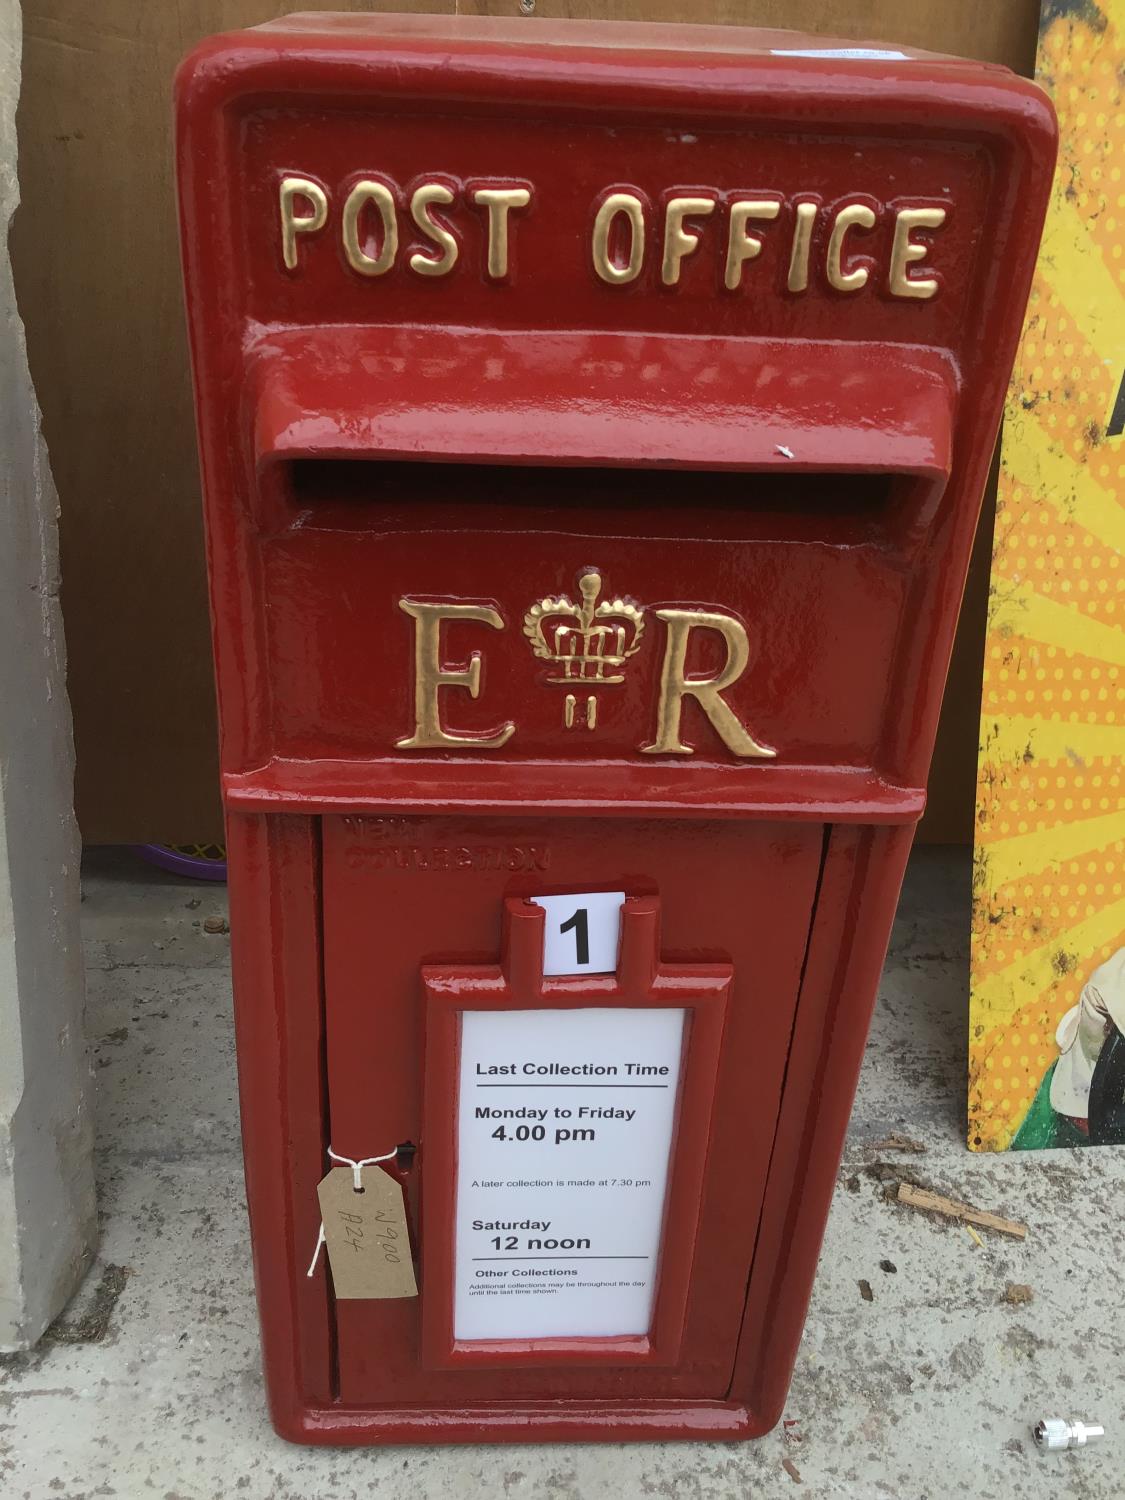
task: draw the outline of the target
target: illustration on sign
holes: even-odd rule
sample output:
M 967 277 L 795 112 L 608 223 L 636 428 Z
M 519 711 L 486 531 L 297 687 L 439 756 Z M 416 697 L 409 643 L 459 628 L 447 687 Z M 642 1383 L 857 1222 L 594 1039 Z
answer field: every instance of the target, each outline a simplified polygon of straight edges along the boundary
M 1037 76 L 1054 98 L 1062 133 L 1059 167 L 1021 345 L 1006 407 L 982 706 L 975 863 L 968 1144 L 979 1151 L 1125 1142 L 1125 792 L 1122 785 L 1125 642 L 1122 632 L 1122 479 L 1125 475 L 1125 257 L 1123 253 L 1125 130 L 1120 79 L 1125 68 L 1125 0 L 1092 1 L 1080 7 L 1045 7 Z

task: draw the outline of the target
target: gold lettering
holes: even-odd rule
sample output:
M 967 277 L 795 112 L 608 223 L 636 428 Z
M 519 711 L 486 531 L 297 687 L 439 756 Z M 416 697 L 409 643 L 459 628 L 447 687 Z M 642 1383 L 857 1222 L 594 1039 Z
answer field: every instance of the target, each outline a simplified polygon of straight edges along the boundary
M 698 249 L 699 235 L 683 225 L 684 218 L 690 215 L 702 217 L 712 214 L 716 205 L 714 199 L 699 197 L 677 197 L 669 200 L 666 207 L 662 275 L 664 285 L 673 285 L 679 282 L 681 260 Z
M 415 659 L 414 682 L 415 728 L 413 735 L 396 741 L 396 747 L 402 749 L 448 748 L 493 749 L 502 747 L 515 731 L 515 723 L 509 722 L 490 734 L 458 734 L 444 729 L 440 719 L 439 690 L 443 687 L 464 686 L 475 701 L 480 692 L 481 658 L 479 651 L 473 652 L 466 667 L 449 669 L 442 666 L 442 621 L 476 621 L 501 631 L 505 624 L 497 610 L 489 606 L 458 603 L 425 603 L 402 597 L 398 607 L 415 620 Z
M 393 193 L 383 182 L 361 179 L 351 190 L 344 204 L 342 227 L 342 241 L 346 259 L 354 270 L 364 276 L 379 276 L 390 270 L 397 254 L 398 242 L 396 207 Z M 377 256 L 370 256 L 363 247 L 360 234 L 360 219 L 362 211 L 371 202 L 378 210 L 382 227 L 382 243 Z
M 614 285 L 621 285 L 633 281 L 641 272 L 644 256 L 644 213 L 640 198 L 628 193 L 613 193 L 602 202 L 595 219 L 592 238 L 592 254 L 595 271 L 604 282 Z M 610 256 L 609 242 L 614 222 L 619 215 L 625 215 L 629 228 L 629 246 L 627 263 L 623 266 L 616 264 Z
M 900 210 L 897 215 L 888 278 L 888 289 L 891 295 L 903 298 L 930 299 L 939 291 L 939 282 L 933 277 L 909 278 L 906 268 L 912 263 L 924 259 L 929 251 L 927 245 L 911 242 L 910 235 L 914 228 L 938 229 L 946 220 L 946 209 L 935 208 L 911 208 Z
M 282 180 L 279 191 L 280 220 L 284 264 L 290 271 L 298 267 L 297 235 L 315 233 L 323 228 L 327 220 L 328 202 L 324 189 L 311 179 L 290 175 Z M 310 214 L 296 214 L 295 207 L 297 199 L 303 199 L 313 208 Z
M 420 185 L 413 194 L 411 200 L 411 215 L 418 229 L 442 251 L 436 258 L 419 250 L 412 254 L 409 262 L 411 269 L 424 276 L 442 276 L 451 271 L 458 260 L 459 248 L 457 240 L 449 230 L 430 216 L 429 207 L 433 204 L 449 206 L 454 200 L 454 193 L 442 183 L 432 182 Z
M 754 259 L 761 253 L 762 241 L 758 236 L 747 232 L 747 219 L 772 220 L 778 216 L 780 205 L 777 200 L 737 200 L 731 204 L 725 274 L 725 285 L 728 290 L 736 290 L 741 283 L 743 263 Z
M 827 253 L 827 275 L 830 285 L 839 291 L 854 292 L 862 288 L 868 280 L 868 269 L 862 266 L 845 273 L 841 263 L 847 234 L 854 226 L 870 230 L 876 223 L 874 212 L 866 204 L 854 203 L 841 208 L 835 218 Z
M 495 280 L 502 280 L 508 275 L 509 263 L 509 214 L 512 209 L 526 208 L 530 201 L 530 192 L 523 188 L 502 189 L 482 188 L 473 192 L 473 201 L 477 204 L 488 208 L 488 233 L 487 268 L 489 277 Z
M 668 626 L 657 718 L 656 738 L 652 744 L 641 747 L 645 754 L 693 754 L 693 747 L 683 744 L 680 737 L 682 708 L 685 697 L 694 697 L 727 748 L 740 757 L 773 758 L 776 751 L 755 741 L 720 694 L 740 678 L 749 660 L 749 643 L 744 625 L 731 616 L 711 611 L 659 609 L 654 612 Z M 718 632 L 727 644 L 727 661 L 716 675 L 704 678 L 687 678 L 685 666 L 691 630 L 704 628 Z
M 787 284 L 788 290 L 792 292 L 802 292 L 807 290 L 809 279 L 809 261 L 812 231 L 817 212 L 817 203 L 803 201 L 796 204 L 796 219 L 792 244 Z

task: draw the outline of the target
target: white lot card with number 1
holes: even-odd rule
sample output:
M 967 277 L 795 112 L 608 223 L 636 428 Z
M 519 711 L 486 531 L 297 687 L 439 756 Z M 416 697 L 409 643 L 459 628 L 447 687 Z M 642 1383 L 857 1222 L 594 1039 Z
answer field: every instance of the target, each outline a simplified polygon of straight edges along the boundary
M 544 908 L 546 916 L 544 976 L 616 972 L 622 910 L 625 899 L 624 892 L 596 892 L 576 895 L 546 896 L 528 898 L 535 904 Z

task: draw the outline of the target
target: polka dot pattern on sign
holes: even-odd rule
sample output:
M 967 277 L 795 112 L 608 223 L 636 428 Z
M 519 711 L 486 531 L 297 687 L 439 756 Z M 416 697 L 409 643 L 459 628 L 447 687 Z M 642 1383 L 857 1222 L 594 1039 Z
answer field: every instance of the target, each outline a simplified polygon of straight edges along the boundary
M 985 653 L 982 702 L 984 713 L 1030 714 L 1054 722 L 1125 725 L 1125 668 L 1033 639 L 1010 637 L 1000 640 L 991 639 Z M 1089 798 L 1085 806 L 1089 814 L 1103 797 L 1109 806 L 1108 782 L 1099 799 Z M 1074 806 L 1055 798 L 1055 810 L 1071 812 Z
M 1125 95 L 1122 88 L 1121 55 L 1114 36 L 1092 35 L 1087 25 L 1078 19 L 1051 26 L 1041 42 L 1038 74 L 1041 82 L 1049 82 L 1060 125 L 1059 175 L 1070 179 L 1065 195 L 1086 224 L 1090 236 L 1112 268 L 1120 286 L 1125 286 L 1125 235 L 1125 175 L 1120 145 L 1125 136 Z

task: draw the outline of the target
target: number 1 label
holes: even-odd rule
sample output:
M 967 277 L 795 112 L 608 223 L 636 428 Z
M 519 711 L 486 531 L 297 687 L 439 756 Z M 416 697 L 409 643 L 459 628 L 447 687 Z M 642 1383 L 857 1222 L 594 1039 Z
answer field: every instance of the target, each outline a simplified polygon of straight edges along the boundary
M 626 896 L 624 892 L 596 892 L 582 894 L 533 897 L 532 901 L 544 908 L 546 915 L 544 974 L 549 976 L 591 973 L 611 973 L 616 972 L 622 907 Z
M 571 918 L 559 926 L 559 933 L 563 934 L 573 930 L 575 934 L 575 958 L 579 967 L 588 966 L 590 962 L 588 911 L 587 907 L 581 907 L 576 910 Z

